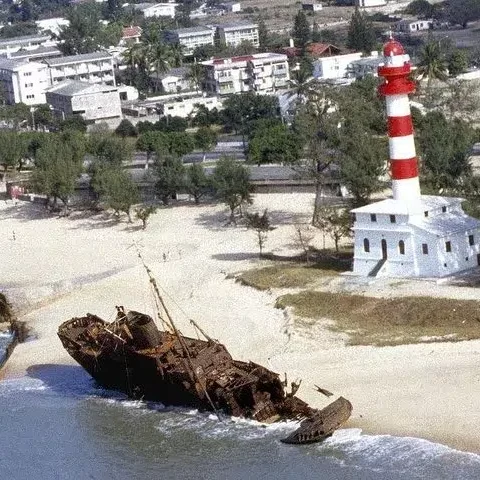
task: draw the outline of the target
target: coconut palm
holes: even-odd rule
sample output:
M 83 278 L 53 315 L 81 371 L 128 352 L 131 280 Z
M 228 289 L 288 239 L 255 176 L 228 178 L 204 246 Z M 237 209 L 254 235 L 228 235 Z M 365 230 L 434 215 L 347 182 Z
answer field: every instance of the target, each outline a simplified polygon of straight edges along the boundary
M 150 68 L 156 72 L 157 79 L 155 89 L 157 92 L 160 84 L 160 75 L 167 72 L 170 69 L 172 60 L 171 57 L 171 53 L 170 49 L 168 45 L 160 41 L 148 46 L 147 58 Z
M 170 54 L 172 63 L 174 67 L 181 67 L 183 64 L 184 51 L 185 47 L 181 44 L 179 43 L 175 43 L 170 45 Z
M 194 85 L 195 89 L 197 93 L 200 88 L 205 75 L 205 71 L 203 65 L 199 63 L 193 63 L 190 67 L 186 77 L 189 82 Z
M 297 105 L 305 103 L 308 96 L 311 91 L 313 76 L 311 74 L 306 68 L 300 68 L 291 72 L 291 77 L 289 83 L 290 90 L 288 94 L 291 97 L 296 97 L 296 103 Z
M 441 46 L 439 41 L 430 41 L 425 44 L 420 54 L 420 60 L 417 66 L 416 75 L 417 78 L 427 78 L 427 90 L 429 90 L 431 85 L 432 80 L 436 79 L 442 81 L 446 81 L 448 77 L 447 72 L 447 65 L 444 53 L 442 51 Z
M 146 72 L 146 51 L 145 46 L 141 43 L 132 43 L 122 54 L 123 61 L 128 65 L 129 73 L 130 83 L 134 83 L 134 79 L 139 72 Z

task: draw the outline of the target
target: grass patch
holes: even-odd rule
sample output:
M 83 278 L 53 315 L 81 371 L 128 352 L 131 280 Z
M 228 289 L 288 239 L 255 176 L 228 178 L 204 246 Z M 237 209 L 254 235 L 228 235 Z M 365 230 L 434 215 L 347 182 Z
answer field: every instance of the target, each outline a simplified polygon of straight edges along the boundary
M 480 303 L 473 300 L 460 300 L 425 297 L 404 297 L 385 299 L 340 293 L 305 291 L 297 294 L 289 294 L 279 297 L 276 304 L 278 308 L 293 307 L 294 313 L 300 317 L 315 319 L 332 319 L 336 324 L 327 327 L 334 331 L 345 333 L 349 336 L 348 345 L 365 345 L 386 346 L 419 343 L 480 339 Z
M 323 251 L 316 251 L 311 254 L 312 263 L 305 264 L 305 255 L 301 255 L 294 257 L 283 257 L 272 254 L 265 254 L 262 258 L 274 261 L 275 265 L 247 271 L 237 276 L 236 280 L 244 285 L 250 286 L 260 290 L 267 290 L 271 288 L 304 288 L 320 280 L 325 277 L 332 276 L 350 269 L 352 254 L 348 251 L 333 254 Z

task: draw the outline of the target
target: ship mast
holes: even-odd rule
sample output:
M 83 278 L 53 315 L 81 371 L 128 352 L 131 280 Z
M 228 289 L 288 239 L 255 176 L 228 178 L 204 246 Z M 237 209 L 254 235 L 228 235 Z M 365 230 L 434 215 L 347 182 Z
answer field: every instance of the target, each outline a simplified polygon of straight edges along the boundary
M 215 406 L 205 386 L 197 374 L 194 367 L 188 347 L 183 337 L 178 330 L 168 309 L 161 295 L 155 278 L 152 272 L 145 262 L 137 246 L 137 254 L 141 261 L 146 271 L 158 301 L 164 310 L 167 317 L 168 324 L 173 331 L 179 342 L 185 354 L 189 368 L 191 377 L 195 384 L 199 385 L 206 397 L 217 417 L 221 422 L 222 419 L 218 410 Z

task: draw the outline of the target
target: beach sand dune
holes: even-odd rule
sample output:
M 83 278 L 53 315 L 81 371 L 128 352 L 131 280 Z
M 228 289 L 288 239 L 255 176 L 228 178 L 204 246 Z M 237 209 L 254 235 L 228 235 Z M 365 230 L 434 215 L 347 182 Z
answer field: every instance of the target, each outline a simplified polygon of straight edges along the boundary
M 71 317 L 94 313 L 107 320 L 114 319 L 116 305 L 153 314 L 155 308 L 147 276 L 136 254 L 137 246 L 163 290 L 165 299 L 184 334 L 196 335 L 188 319 L 193 318 L 212 336 L 224 343 L 235 357 L 259 362 L 282 374 L 287 371 L 290 380 L 303 378 L 299 395 L 316 407 L 323 406 L 329 401 L 314 391 L 315 383 L 352 401 L 354 412 L 348 426 L 360 427 L 367 432 L 414 436 L 441 442 L 465 450 L 480 452 L 477 429 L 480 424 L 480 341 L 410 345 L 395 347 L 346 347 L 341 335 L 335 335 L 322 326 L 299 329 L 293 326 L 290 312 L 273 308 L 278 292 L 262 292 L 236 283 L 229 275 L 261 264 L 254 233 L 242 227 L 227 226 L 228 212 L 223 205 L 178 205 L 158 210 L 145 230 L 124 221 L 118 222 L 104 214 L 75 213 L 65 218 L 50 217 L 38 206 L 25 202 L 14 205 L 4 201 L 0 206 L 0 242 L 1 288 L 14 302 L 21 319 L 28 321 L 33 338 L 16 348 L 4 371 L 5 376 L 25 376 L 29 367 L 42 364 L 73 364 L 56 335 L 59 324 Z M 293 248 L 294 224 L 308 224 L 313 204 L 313 194 L 257 194 L 251 210 L 261 212 L 267 207 L 275 229 L 269 235 L 265 249 L 278 254 L 300 253 Z M 393 290 L 388 282 L 363 282 L 344 275 L 330 287 L 380 296 L 407 294 L 443 295 L 436 282 L 404 282 Z M 479 299 L 476 289 L 450 287 L 445 294 Z

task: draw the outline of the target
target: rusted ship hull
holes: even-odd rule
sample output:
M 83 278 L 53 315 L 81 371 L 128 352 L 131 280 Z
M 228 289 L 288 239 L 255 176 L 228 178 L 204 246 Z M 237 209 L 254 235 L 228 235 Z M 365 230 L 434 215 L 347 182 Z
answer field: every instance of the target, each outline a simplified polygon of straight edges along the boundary
M 177 332 L 159 331 L 151 317 L 137 312 L 120 310 L 116 321 L 109 323 L 94 315 L 71 319 L 60 326 L 58 332 L 59 337 L 69 354 L 102 386 L 123 391 L 130 397 L 158 401 L 168 405 L 189 406 L 236 416 L 250 418 L 267 423 L 289 419 L 303 420 L 298 429 L 284 441 L 288 443 L 308 443 L 326 438 L 349 417 L 351 406 L 347 400 L 339 398 L 330 409 L 328 415 L 322 415 L 323 410 L 316 410 L 294 395 L 294 391 L 285 393 L 285 383 L 280 380 L 279 375 L 255 363 L 234 360 L 223 345 L 211 339 L 203 340 L 186 337 Z M 336 418 L 334 412 L 338 409 L 340 413 Z

